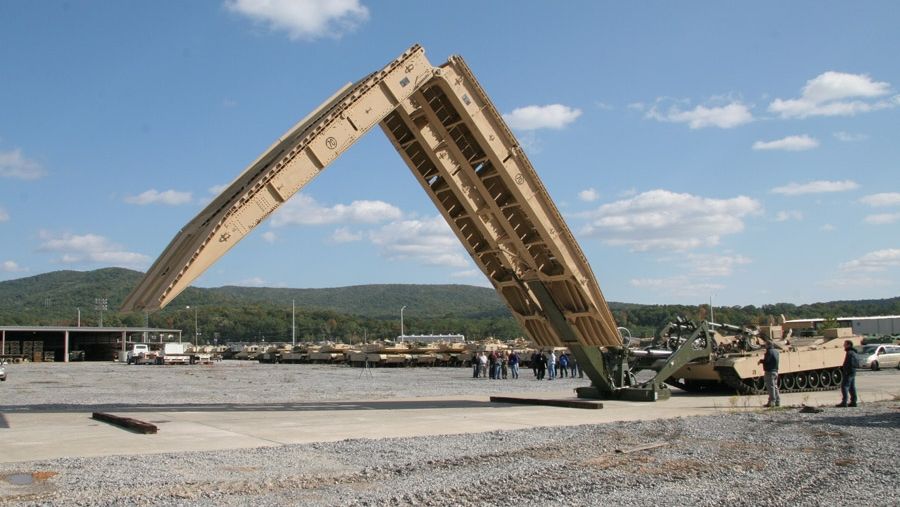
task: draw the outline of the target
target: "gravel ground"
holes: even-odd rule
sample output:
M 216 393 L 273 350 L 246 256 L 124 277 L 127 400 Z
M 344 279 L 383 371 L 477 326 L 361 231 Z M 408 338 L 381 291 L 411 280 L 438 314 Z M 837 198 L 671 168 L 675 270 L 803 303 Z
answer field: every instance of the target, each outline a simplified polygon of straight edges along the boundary
M 868 403 L 857 409 L 828 408 L 820 414 L 804 414 L 792 409 L 638 422 L 535 429 L 401 439 L 350 439 L 339 442 L 178 454 L 68 458 L 0 465 L 0 505 L 381 505 L 809 505 L 897 505 L 900 402 Z M 490 393 L 492 381 L 472 381 L 464 370 L 434 369 L 375 371 L 371 378 L 340 368 L 239 363 L 218 365 L 206 369 L 135 367 L 116 365 L 42 365 L 37 369 L 15 368 L 3 390 L 3 405 L 119 404 L 134 400 L 134 388 L 146 403 L 180 403 L 200 393 L 213 402 L 295 401 L 380 398 Z M 577 384 L 581 381 L 534 382 L 527 373 L 519 383 L 508 382 L 507 392 L 540 392 Z M 659 447 L 627 453 L 614 451 L 657 442 Z M 95 375 L 101 375 L 111 386 L 92 385 Z M 20 473 L 33 484 L 15 485 Z M 63 381 L 90 387 L 63 388 Z M 170 387 L 179 387 L 175 395 L 164 394 Z
M 272 364 L 244 361 L 223 361 L 212 365 L 177 366 L 129 365 L 117 363 L 36 363 L 7 365 L 9 379 L 3 386 L 1 405 L 94 405 L 139 403 L 148 404 L 211 403 L 279 403 L 410 398 L 442 396 L 482 396 L 503 393 L 519 394 L 569 390 L 590 384 L 588 379 L 561 379 L 550 382 L 534 382 L 531 370 L 522 371 L 520 380 L 495 381 L 488 379 L 473 380 L 470 368 L 371 368 L 368 372 L 347 366 Z

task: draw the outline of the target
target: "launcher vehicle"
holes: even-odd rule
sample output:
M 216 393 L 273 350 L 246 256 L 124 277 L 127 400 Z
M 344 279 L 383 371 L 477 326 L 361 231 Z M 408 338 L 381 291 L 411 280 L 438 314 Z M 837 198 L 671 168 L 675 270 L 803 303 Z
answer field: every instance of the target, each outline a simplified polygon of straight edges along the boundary
M 662 351 L 630 351 L 626 346 L 585 256 L 520 145 L 462 57 L 452 56 L 443 65 L 433 66 L 417 44 L 383 68 L 341 89 L 288 131 L 243 171 L 228 187 L 178 233 L 126 299 L 122 310 L 155 310 L 165 306 L 230 249 L 376 125 L 380 127 L 474 261 L 500 295 L 528 337 L 541 347 L 567 346 L 593 384 L 580 390 L 578 396 L 646 400 L 664 399 L 670 395 L 664 380 L 688 362 L 710 356 L 713 343 L 708 326 L 703 322 L 684 337 L 679 348 Z M 637 383 L 631 373 L 636 366 L 657 372 L 651 381 Z

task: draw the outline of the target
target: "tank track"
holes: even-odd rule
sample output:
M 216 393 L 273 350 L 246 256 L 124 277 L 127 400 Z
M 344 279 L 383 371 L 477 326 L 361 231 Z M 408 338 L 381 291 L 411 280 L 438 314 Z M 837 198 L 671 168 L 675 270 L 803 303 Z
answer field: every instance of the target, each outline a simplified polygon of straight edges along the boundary
M 839 389 L 842 377 L 841 369 L 836 367 L 790 373 L 779 375 L 779 393 L 787 393 L 825 391 Z M 766 394 L 762 377 L 741 379 L 732 368 L 716 368 L 724 384 L 742 395 Z M 823 386 L 819 384 L 815 387 L 809 387 L 808 377 L 813 373 L 817 374 L 821 379 L 823 374 L 829 375 L 830 379 L 828 385 Z M 797 381 L 800 374 L 806 377 L 802 387 L 797 386 Z

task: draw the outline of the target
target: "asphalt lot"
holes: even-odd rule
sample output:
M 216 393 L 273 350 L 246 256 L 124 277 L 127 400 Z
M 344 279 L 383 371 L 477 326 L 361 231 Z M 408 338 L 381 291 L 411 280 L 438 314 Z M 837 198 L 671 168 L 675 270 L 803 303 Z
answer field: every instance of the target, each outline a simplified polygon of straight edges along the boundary
M 364 369 L 323 365 L 278 365 L 228 361 L 206 366 L 131 366 L 114 363 L 37 363 L 9 365 L 9 379 L 0 386 L 0 446 L 3 450 L 0 462 L 10 463 L 67 456 L 93 456 L 248 448 L 360 438 L 407 437 L 642 420 L 758 410 L 765 401 L 765 396 L 695 395 L 674 390 L 671 400 L 653 403 L 603 401 L 604 409 L 594 410 L 489 403 L 489 396 L 520 396 L 574 400 L 574 387 L 588 384 L 586 379 L 534 380 L 528 370 L 517 380 L 474 379 L 466 368 L 416 368 Z M 863 403 L 900 399 L 900 371 L 894 370 L 858 373 L 858 385 Z M 134 433 L 89 418 L 93 411 L 108 412 L 150 422 L 159 426 L 159 433 L 150 436 Z M 840 399 L 839 391 L 783 394 L 783 404 L 831 406 Z

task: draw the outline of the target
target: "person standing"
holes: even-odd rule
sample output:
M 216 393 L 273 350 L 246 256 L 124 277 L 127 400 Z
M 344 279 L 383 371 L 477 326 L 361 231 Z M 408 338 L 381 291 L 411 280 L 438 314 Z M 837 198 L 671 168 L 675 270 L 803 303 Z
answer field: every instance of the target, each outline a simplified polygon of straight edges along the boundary
M 479 356 L 479 364 L 481 377 L 484 379 L 487 378 L 487 371 L 488 361 L 484 351 L 482 351 Z
M 565 379 L 568 375 L 569 365 L 569 359 L 567 353 L 562 353 L 559 358 L 559 367 L 560 377 Z
M 856 370 L 859 366 L 859 360 L 852 342 L 849 340 L 844 341 L 845 357 L 841 370 L 843 375 L 841 384 L 842 402 L 836 405 L 838 407 L 856 407 L 858 402 L 857 391 L 855 385 L 855 380 Z
M 473 355 L 471 362 L 473 366 L 473 378 L 477 378 L 479 377 L 480 369 L 479 355 L 476 351 Z
M 544 380 L 545 372 L 547 364 L 547 358 L 543 352 L 540 352 L 535 362 L 537 369 L 537 380 Z
M 765 387 L 768 394 L 768 401 L 763 407 L 776 407 L 780 406 L 780 400 L 778 384 L 779 352 L 775 347 L 773 342 L 767 340 L 765 356 L 758 363 L 763 365 Z
M 508 370 L 509 352 L 505 350 L 501 355 L 501 376 L 504 380 L 508 378 Z
M 547 357 L 547 364 L 548 380 L 553 380 L 556 376 L 556 371 L 557 357 L 554 350 L 551 349 L 550 353 Z
M 519 357 L 517 352 L 514 349 L 510 354 L 508 360 L 511 378 L 514 379 L 519 379 Z

